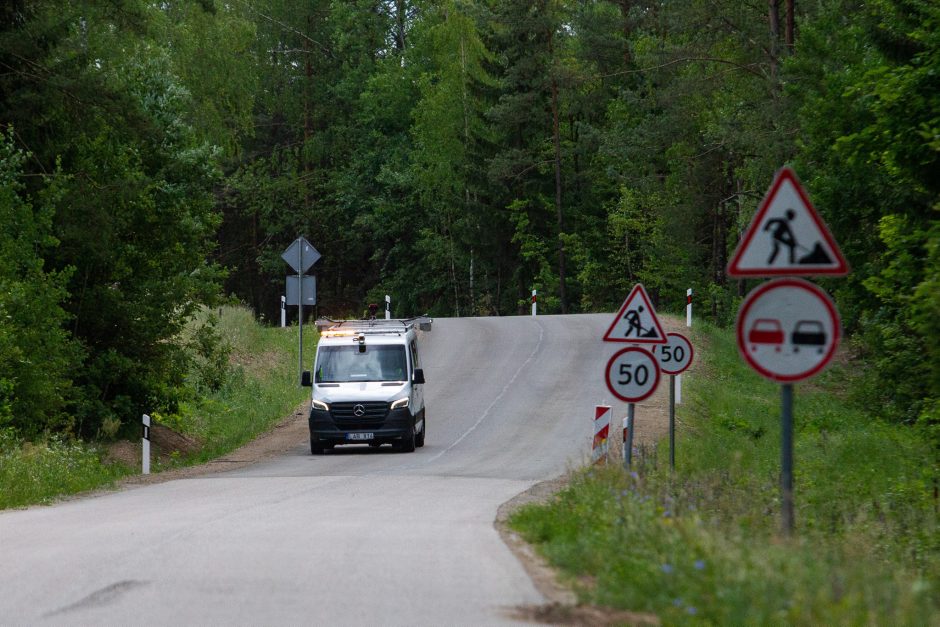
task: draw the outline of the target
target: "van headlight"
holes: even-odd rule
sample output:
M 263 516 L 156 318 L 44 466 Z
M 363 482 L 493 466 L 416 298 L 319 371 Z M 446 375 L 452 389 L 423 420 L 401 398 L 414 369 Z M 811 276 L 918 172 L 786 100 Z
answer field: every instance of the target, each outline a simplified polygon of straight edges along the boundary
M 324 411 L 329 411 L 329 406 L 325 402 L 313 399 L 311 403 L 313 409 Z
M 391 404 L 391 410 L 406 408 L 409 406 L 409 397 L 404 397 L 406 398 L 399 399 L 395 401 Z

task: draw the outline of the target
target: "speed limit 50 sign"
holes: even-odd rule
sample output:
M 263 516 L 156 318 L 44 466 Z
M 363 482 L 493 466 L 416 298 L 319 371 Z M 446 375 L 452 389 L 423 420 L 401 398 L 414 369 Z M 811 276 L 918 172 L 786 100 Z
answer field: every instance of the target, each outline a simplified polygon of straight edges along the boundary
M 658 360 L 661 371 L 666 374 L 677 375 L 685 371 L 691 364 L 694 354 L 693 348 L 690 341 L 684 336 L 678 333 L 669 332 L 667 336 L 667 344 L 654 346 L 653 351 Z
M 606 370 L 606 380 L 608 388 L 614 396 L 623 401 L 630 403 L 638 402 L 647 398 L 655 391 L 660 379 L 660 369 L 656 358 L 649 351 L 639 347 L 632 346 L 623 349 L 614 354 L 608 362 Z

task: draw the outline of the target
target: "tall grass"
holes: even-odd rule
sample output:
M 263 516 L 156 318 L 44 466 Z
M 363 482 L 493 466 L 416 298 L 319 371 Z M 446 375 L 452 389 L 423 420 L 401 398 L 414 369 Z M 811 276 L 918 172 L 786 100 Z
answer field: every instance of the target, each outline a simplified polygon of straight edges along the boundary
M 229 353 L 228 371 L 221 386 L 181 405 L 179 412 L 171 416 L 158 416 L 171 426 L 200 440 L 204 444 L 196 456 L 180 461 L 187 463 L 202 461 L 227 453 L 257 436 L 294 410 L 310 392 L 299 387 L 298 358 L 298 333 L 296 327 L 282 328 L 261 327 L 248 309 L 240 307 L 226 307 L 218 317 L 217 330 Z M 308 369 L 315 353 L 316 337 L 315 326 L 305 328 L 304 363 Z
M 841 392 L 854 364 L 839 367 L 808 384 L 797 384 L 795 409 L 797 534 L 793 539 L 779 536 L 779 387 L 754 375 L 739 359 L 731 332 L 700 326 L 694 336 L 702 362 L 687 379 L 687 403 L 676 408 L 680 421 L 675 474 L 668 470 L 668 444 L 664 442 L 641 458 L 631 475 L 618 468 L 584 470 L 551 504 L 522 509 L 511 523 L 575 581 L 590 582 L 579 590 L 586 601 L 618 608 L 656 612 L 666 623 L 743 624 L 940 624 L 940 529 L 931 483 L 930 453 L 915 431 L 903 426 L 885 424 L 845 400 Z
M 40 442 L 25 442 L 14 437 L 10 431 L 0 432 L 0 509 L 13 508 L 38 503 L 46 503 L 61 495 L 84 491 L 106 485 L 127 474 L 130 470 L 123 466 L 101 464 L 99 448 L 79 442 L 71 442 L 58 438 L 50 438 Z

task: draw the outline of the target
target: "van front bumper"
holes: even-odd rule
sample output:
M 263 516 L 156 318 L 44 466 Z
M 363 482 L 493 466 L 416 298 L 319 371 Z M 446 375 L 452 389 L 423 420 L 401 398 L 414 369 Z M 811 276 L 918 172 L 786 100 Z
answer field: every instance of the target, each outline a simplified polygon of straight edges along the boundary
M 414 429 L 415 421 L 408 408 L 390 410 L 382 417 L 356 419 L 340 418 L 334 417 L 333 412 L 316 409 L 311 410 L 308 420 L 311 438 L 315 438 L 325 444 L 364 443 L 373 442 L 392 442 L 410 434 Z M 367 434 L 372 433 L 372 438 L 367 440 L 350 438 L 350 434 Z

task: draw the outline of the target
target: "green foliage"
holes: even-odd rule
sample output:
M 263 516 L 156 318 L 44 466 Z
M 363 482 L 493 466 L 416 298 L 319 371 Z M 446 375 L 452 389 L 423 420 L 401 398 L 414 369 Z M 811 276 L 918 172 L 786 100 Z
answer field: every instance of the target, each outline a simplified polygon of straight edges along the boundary
M 874 367 L 859 389 L 870 405 L 883 408 L 892 419 L 912 423 L 920 418 L 929 429 L 936 424 L 935 409 L 940 388 L 936 365 L 940 339 L 936 332 L 938 258 L 936 252 L 940 187 L 936 173 L 940 164 L 940 116 L 940 88 L 935 78 L 940 69 L 940 8 L 933 2 L 882 0 L 853 13 L 846 28 L 846 7 L 855 3 L 831 2 L 804 34 L 807 42 L 805 59 L 794 59 L 793 67 L 819 88 L 798 90 L 805 144 L 799 159 L 817 174 L 809 181 L 855 270 L 838 293 L 848 328 L 858 331 L 859 347 Z M 836 26 L 843 33 L 836 43 L 830 34 Z
M 547 505 L 526 507 L 510 523 L 571 578 L 584 599 L 595 604 L 655 613 L 667 624 L 861 624 L 934 624 L 940 602 L 940 527 L 926 465 L 932 456 L 928 446 L 914 434 L 868 416 L 844 400 L 842 392 L 855 364 L 834 369 L 812 384 L 798 384 L 796 400 L 795 485 L 797 536 L 790 540 L 778 537 L 779 387 L 750 373 L 738 356 L 733 333 L 698 326 L 695 345 L 708 347 L 688 379 L 688 400 L 678 407 L 677 472 L 668 471 L 668 442 L 641 453 L 636 472 L 627 474 L 616 466 L 576 472 L 569 486 Z
M 31 158 L 23 163 L 33 194 L 42 188 L 42 181 L 54 177 L 56 194 L 47 200 L 52 233 L 60 243 L 45 254 L 45 267 L 61 276 L 66 292 L 48 292 L 68 313 L 68 327 L 85 354 L 83 362 L 70 364 L 69 377 L 74 387 L 69 409 L 78 434 L 94 435 L 105 420 L 135 421 L 143 410 L 172 406 L 178 399 L 185 372 L 185 353 L 173 340 L 200 303 L 210 301 L 218 293 L 220 271 L 207 260 L 219 221 L 211 190 L 218 181 L 217 150 L 203 141 L 201 135 L 219 136 L 212 128 L 198 134 L 190 123 L 196 103 L 174 67 L 176 50 L 162 38 L 168 33 L 164 14 L 158 6 L 129 0 L 118 4 L 38 2 L 16 8 L 0 26 L 0 56 L 5 67 L 14 69 L 1 77 L 0 118 L 13 121 L 16 144 L 30 148 Z M 51 328 L 65 327 L 65 317 L 52 313 Z M 183 40 L 186 20 L 173 35 Z M 49 373 L 63 372 L 57 364 Z
M 296 328 L 266 328 L 259 325 L 250 310 L 239 306 L 227 306 L 220 309 L 219 317 L 204 311 L 186 330 L 190 345 L 196 356 L 190 367 L 188 395 L 175 411 L 155 416 L 156 421 L 194 437 L 203 445 L 192 458 L 181 459 L 176 463 L 191 463 L 208 460 L 227 453 L 257 436 L 294 411 L 309 392 L 298 385 Z M 311 364 L 316 350 L 315 334 L 305 335 L 305 363 Z
M 42 309 L 54 331 L 45 338 L 57 356 L 40 377 L 16 377 L 11 365 L 41 342 L 0 327 L 0 420 L 32 433 L 70 427 L 85 436 L 146 410 L 177 414 L 194 376 L 182 330 L 201 304 L 214 302 L 227 267 L 226 289 L 267 319 L 276 319 L 286 270 L 279 253 L 300 234 L 320 249 L 317 315 L 348 316 L 391 294 L 396 315 L 501 315 L 527 311 L 530 289 L 539 289 L 542 312 L 611 310 L 635 282 L 644 282 L 660 311 L 679 311 L 687 288 L 694 288 L 701 316 L 729 325 L 750 284 L 726 278 L 726 262 L 779 166 L 793 164 L 854 269 L 848 278 L 822 282 L 834 294 L 855 348 L 868 366 L 854 389 L 869 407 L 887 408 L 890 418 L 936 435 L 940 363 L 938 322 L 940 95 L 940 10 L 932 0 L 824 0 L 796 3 L 678 0 L 662 3 L 553 0 L 333 1 L 187 2 L 13 0 L 0 13 L 0 118 L 13 125 L 12 145 L 26 154 L 15 195 L 41 218 L 31 254 L 50 290 L 4 296 L 20 304 L 16 329 Z M 222 353 L 204 345 L 201 390 L 217 390 Z M 785 6 L 796 4 L 794 39 L 787 44 Z M 42 387 L 67 362 L 71 370 L 60 388 Z M 9 270 L 9 281 L 24 282 L 25 267 Z M 33 398 L 14 411 L 12 398 Z
M 61 305 L 66 296 L 65 284 L 70 274 L 69 268 L 59 272 L 47 270 L 43 259 L 58 243 L 52 235 L 52 204 L 61 193 L 56 180 L 39 192 L 39 198 L 34 200 L 26 192 L 23 182 L 23 166 L 29 155 L 14 148 L 13 128 L 0 136 L 0 429 L 12 428 L 26 436 L 36 436 L 45 432 L 67 429 L 72 424 L 64 408 L 71 392 L 70 373 L 81 364 L 81 354 L 63 327 L 68 318 Z

